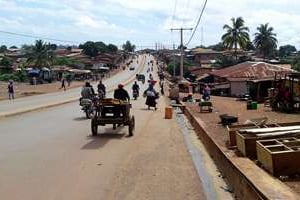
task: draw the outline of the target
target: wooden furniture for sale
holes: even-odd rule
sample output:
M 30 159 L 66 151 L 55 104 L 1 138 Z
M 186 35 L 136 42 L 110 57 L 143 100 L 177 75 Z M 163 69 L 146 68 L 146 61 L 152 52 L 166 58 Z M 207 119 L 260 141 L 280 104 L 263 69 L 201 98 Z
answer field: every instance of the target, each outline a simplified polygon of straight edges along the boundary
M 257 156 L 258 160 L 262 165 L 265 169 L 275 176 L 299 174 L 300 172 L 300 140 L 294 137 L 290 137 L 292 138 L 287 138 L 267 140 L 260 140 L 256 142 Z
M 265 128 L 245 129 L 241 129 L 238 131 L 236 131 L 236 137 L 237 147 L 238 149 L 243 155 L 248 157 L 254 159 L 257 157 L 256 145 L 256 141 L 259 140 L 272 139 L 290 137 L 300 137 L 300 126 L 287 126 L 285 127 L 279 127 Z
M 231 125 L 227 125 L 228 137 L 229 144 L 231 147 L 235 147 L 236 145 L 236 131 L 240 130 L 241 129 L 247 129 L 272 127 L 276 127 L 293 126 L 300 125 L 300 122 L 291 122 L 287 123 L 276 123 L 258 124 L 245 124 Z

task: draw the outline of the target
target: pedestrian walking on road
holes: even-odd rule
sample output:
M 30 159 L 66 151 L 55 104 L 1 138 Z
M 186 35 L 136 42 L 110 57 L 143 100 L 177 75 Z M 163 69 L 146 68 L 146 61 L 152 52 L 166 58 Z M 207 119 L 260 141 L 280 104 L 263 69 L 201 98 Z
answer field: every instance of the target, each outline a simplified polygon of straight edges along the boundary
M 65 78 L 62 78 L 61 90 L 62 89 L 64 88 L 64 91 L 66 91 Z
M 105 97 L 106 93 L 106 88 L 104 84 L 103 84 L 101 80 L 100 80 L 98 85 L 97 86 L 98 96 L 102 99 Z
M 162 81 L 160 81 L 159 86 L 160 84 L 160 89 L 161 95 L 164 95 L 164 82 Z
M 159 95 L 155 90 L 152 84 L 149 84 L 149 86 L 144 92 L 143 96 L 146 97 L 146 102 L 144 103 L 148 106 L 148 110 L 150 110 L 150 107 L 154 107 L 155 110 L 157 110 L 156 103 L 157 105 L 156 99 L 160 98 L 159 97 Z
M 14 98 L 14 87 L 12 79 L 10 82 L 9 80 L 8 90 L 9 100 L 15 99 Z
M 68 74 L 66 78 L 67 79 L 68 87 L 70 87 L 72 79 L 71 74 Z

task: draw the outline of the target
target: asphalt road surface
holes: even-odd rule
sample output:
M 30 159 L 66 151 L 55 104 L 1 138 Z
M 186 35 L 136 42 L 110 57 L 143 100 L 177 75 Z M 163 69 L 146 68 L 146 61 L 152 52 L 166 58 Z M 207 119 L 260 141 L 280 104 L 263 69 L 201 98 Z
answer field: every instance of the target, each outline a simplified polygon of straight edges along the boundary
M 73 88 L 75 89 L 70 89 L 66 91 L 61 90 L 58 92 L 45 94 L 26 97 L 16 99 L 12 100 L 14 101 L 6 100 L 1 101 L 0 108 L 0 116 L 2 112 L 3 113 L 10 112 L 13 110 L 17 110 L 34 107 L 42 105 L 48 104 L 59 101 L 77 98 L 79 98 L 80 94 L 81 88 Z M 151 59 L 142 55 L 137 58 L 132 60 L 134 61 L 130 65 L 130 67 L 134 67 L 134 70 L 127 69 L 123 71 L 118 73 L 112 77 L 108 79 L 104 80 L 104 83 L 107 87 L 107 89 L 111 89 L 115 87 L 119 82 L 125 82 L 135 76 L 135 74 L 139 72 L 144 69 L 144 63 Z M 138 59 L 138 64 L 137 62 Z
M 111 126 L 99 127 L 99 135 L 91 138 L 90 121 L 86 119 L 77 102 L 29 113 L 0 120 L 0 199 L 7 200 L 33 200 L 37 199 L 50 200 L 62 200 L 66 199 L 79 200 L 114 199 L 207 199 L 182 136 L 175 119 L 169 120 L 164 119 L 164 108 L 166 104 L 164 98 L 160 98 L 157 111 L 146 109 L 144 98 L 140 97 L 137 101 L 132 100 L 133 106 L 132 112 L 136 119 L 136 127 L 133 137 L 126 137 L 128 133 L 128 127 L 120 127 L 113 131 Z M 110 80 L 114 84 L 119 82 L 117 76 Z M 153 58 L 147 57 L 145 61 L 146 71 L 148 61 Z M 146 86 L 139 83 L 143 91 Z M 126 86 L 131 94 L 130 85 Z
M 103 199 L 205 199 L 201 184 L 185 146 L 183 138 L 175 121 L 163 119 L 165 102 L 163 98 L 160 99 L 157 111 L 146 109 L 144 98 L 140 97 L 137 101 L 132 101 L 133 105 L 132 113 L 135 115 L 136 121 L 135 135 L 131 137 L 126 137 L 128 133 L 128 127 L 120 127 L 114 131 L 111 126 L 99 127 L 99 135 L 91 138 L 90 120 L 85 119 L 77 102 L 29 113 L 0 120 L 0 199 L 11 200 L 20 199 L 24 200 L 43 199 L 82 199 L 86 200 Z M 145 61 L 146 71 L 148 61 L 153 58 L 147 57 Z M 110 80 L 112 84 L 120 81 L 116 78 Z M 139 83 L 143 91 L 146 86 Z M 130 88 L 132 84 L 126 87 Z

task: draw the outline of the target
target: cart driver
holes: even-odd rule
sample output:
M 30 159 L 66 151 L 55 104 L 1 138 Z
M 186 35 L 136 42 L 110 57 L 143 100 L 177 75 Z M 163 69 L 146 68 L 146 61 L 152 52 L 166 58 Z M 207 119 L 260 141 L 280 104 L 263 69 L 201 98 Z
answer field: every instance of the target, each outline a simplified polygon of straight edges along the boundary
M 117 89 L 114 92 L 114 98 L 117 99 L 124 101 L 128 101 L 128 102 L 130 101 L 130 97 L 128 93 L 124 88 L 124 85 L 123 84 L 119 84 Z
M 119 84 L 117 89 L 114 92 L 114 98 L 117 99 L 121 100 L 122 101 L 128 101 L 128 102 L 130 101 L 130 97 L 128 93 L 124 88 L 124 85 L 123 84 Z M 127 111 L 126 106 L 128 105 L 123 106 L 125 107 L 121 106 L 123 107 L 119 110 L 120 109 L 116 109 L 114 112 L 114 116 L 119 117 L 122 112 L 122 114 L 123 117 L 126 116 L 126 109 Z

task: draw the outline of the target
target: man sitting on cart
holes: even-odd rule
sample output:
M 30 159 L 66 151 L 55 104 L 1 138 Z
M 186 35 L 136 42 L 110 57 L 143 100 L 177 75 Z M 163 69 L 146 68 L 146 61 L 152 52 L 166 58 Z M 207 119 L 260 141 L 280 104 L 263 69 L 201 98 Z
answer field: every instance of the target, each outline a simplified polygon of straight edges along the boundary
M 117 89 L 114 92 L 114 98 L 117 99 L 122 100 L 120 101 L 125 101 L 130 102 L 130 97 L 128 93 L 124 88 L 124 85 L 123 84 L 119 84 Z M 122 112 L 122 114 L 123 118 L 127 114 L 126 112 L 127 108 L 126 110 L 126 104 L 124 107 L 123 105 L 120 109 L 116 109 L 114 115 L 114 116 L 119 117 Z

